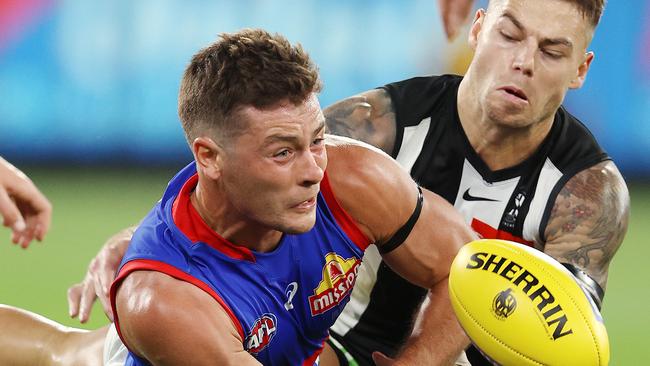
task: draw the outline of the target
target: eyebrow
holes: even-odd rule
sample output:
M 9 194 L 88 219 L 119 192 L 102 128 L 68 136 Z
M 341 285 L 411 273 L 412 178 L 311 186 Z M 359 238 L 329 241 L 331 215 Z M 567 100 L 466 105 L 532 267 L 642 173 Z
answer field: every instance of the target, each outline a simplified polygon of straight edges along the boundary
M 505 11 L 501 16 L 501 17 L 509 19 L 518 29 L 523 31 L 524 29 L 524 27 L 518 19 L 508 11 Z
M 319 125 L 314 132 L 313 136 L 314 135 L 315 136 L 319 134 L 325 130 L 326 126 L 325 119 L 322 119 Z
M 298 136 L 293 135 L 273 134 L 265 138 L 265 143 L 270 144 L 275 142 L 279 142 L 283 141 L 292 143 L 297 144 L 300 139 Z M 324 118 L 318 126 L 314 131 L 313 136 L 315 136 L 322 132 L 326 126 Z
M 558 45 L 565 46 L 569 48 L 573 48 L 573 43 L 569 39 L 563 38 L 545 38 L 540 42 L 540 46 L 544 47 L 545 46 L 551 46 Z M 514 15 L 507 11 L 506 11 L 500 16 L 507 19 L 511 21 L 515 27 L 517 27 L 520 31 L 524 31 L 526 29 L 523 25 Z

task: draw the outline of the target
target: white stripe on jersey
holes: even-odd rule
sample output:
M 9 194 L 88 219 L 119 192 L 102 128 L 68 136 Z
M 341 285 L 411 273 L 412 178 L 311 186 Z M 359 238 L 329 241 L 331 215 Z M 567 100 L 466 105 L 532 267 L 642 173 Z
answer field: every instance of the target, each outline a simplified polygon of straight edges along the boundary
M 402 142 L 400 146 L 400 150 L 395 160 L 405 169 L 410 172 L 414 164 L 421 152 L 431 123 L 431 118 L 429 117 L 424 119 L 417 125 L 404 128 Z
M 539 236 L 540 224 L 546 207 L 549 203 L 549 196 L 563 175 L 561 171 L 557 168 L 549 158 L 546 158 L 544 165 L 541 170 L 540 175 L 535 191 L 534 197 L 523 225 L 523 238 L 541 245 L 541 239 Z

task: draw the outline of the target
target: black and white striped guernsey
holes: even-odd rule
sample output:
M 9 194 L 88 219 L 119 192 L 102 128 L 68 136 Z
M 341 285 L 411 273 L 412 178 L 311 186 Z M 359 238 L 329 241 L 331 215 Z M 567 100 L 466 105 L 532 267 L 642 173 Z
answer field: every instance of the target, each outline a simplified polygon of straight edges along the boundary
M 397 126 L 396 142 L 392 155 L 412 176 L 421 186 L 438 194 L 455 206 L 478 234 L 487 238 L 500 238 L 521 242 L 539 249 L 544 247 L 544 232 L 555 198 L 566 182 L 577 173 L 609 158 L 585 126 L 562 107 L 556 113 L 551 131 L 533 155 L 518 165 L 492 172 L 472 148 L 460 124 L 457 108 L 457 92 L 462 77 L 453 74 L 429 77 L 418 77 L 390 84 L 383 87 L 390 95 L 396 116 Z M 365 254 L 351 300 L 331 330 L 331 334 L 363 365 L 373 365 L 370 352 L 378 350 L 392 356 L 409 333 L 414 313 L 426 294 L 426 290 L 410 284 L 393 272 L 382 261 L 375 247 L 371 246 Z

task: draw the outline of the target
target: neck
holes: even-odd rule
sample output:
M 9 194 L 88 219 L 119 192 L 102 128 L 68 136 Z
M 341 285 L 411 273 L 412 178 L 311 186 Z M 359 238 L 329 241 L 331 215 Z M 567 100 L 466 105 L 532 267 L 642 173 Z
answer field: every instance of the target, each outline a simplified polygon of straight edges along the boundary
M 554 114 L 543 120 L 524 126 L 510 126 L 491 119 L 488 115 L 479 101 L 479 96 L 475 94 L 470 86 L 469 78 L 464 78 L 459 87 L 457 99 L 457 107 L 461 125 L 472 147 L 489 168 L 494 171 L 515 166 L 530 157 L 538 148 L 550 131 L 554 118 Z
M 231 204 L 216 184 L 206 183 L 204 179 L 199 179 L 196 189 L 191 195 L 190 199 L 193 206 L 208 226 L 222 237 L 232 243 L 259 252 L 268 252 L 274 250 L 277 246 L 282 236 L 281 232 L 252 221 L 246 218 Z

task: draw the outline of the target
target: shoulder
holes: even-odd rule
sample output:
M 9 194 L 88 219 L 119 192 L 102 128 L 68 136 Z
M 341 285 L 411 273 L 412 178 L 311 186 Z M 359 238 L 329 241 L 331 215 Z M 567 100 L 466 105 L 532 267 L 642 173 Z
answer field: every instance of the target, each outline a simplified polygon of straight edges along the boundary
M 359 141 L 337 136 L 328 136 L 328 165 L 327 170 L 333 192 L 340 204 L 357 222 L 372 241 L 377 242 L 390 237 L 406 220 L 411 214 L 416 204 L 417 198 L 417 186 L 408 173 L 404 170 L 389 156 L 378 149 Z
M 613 162 L 607 160 L 580 171 L 568 180 L 561 189 L 554 203 L 545 232 L 546 243 L 544 251 L 560 261 L 573 264 L 586 271 L 604 287 L 609 263 L 622 242 L 627 229 L 630 201 L 627 187 L 622 176 Z
M 152 271 L 135 271 L 125 278 L 116 295 L 116 306 L 122 338 L 131 350 L 149 361 L 161 360 L 179 360 L 189 355 L 180 339 L 191 337 L 196 344 L 212 344 L 202 350 L 216 357 L 227 357 L 229 350 L 236 351 L 241 348 L 242 340 L 228 314 L 212 297 L 192 284 L 175 279 L 163 273 Z
M 607 154 L 598 143 L 596 139 L 586 126 L 577 118 L 562 107 L 556 113 L 556 118 L 560 120 L 559 128 L 554 127 L 552 134 L 553 142 L 553 148 L 549 155 L 551 159 L 562 171 L 580 171 L 585 168 L 608 159 Z

